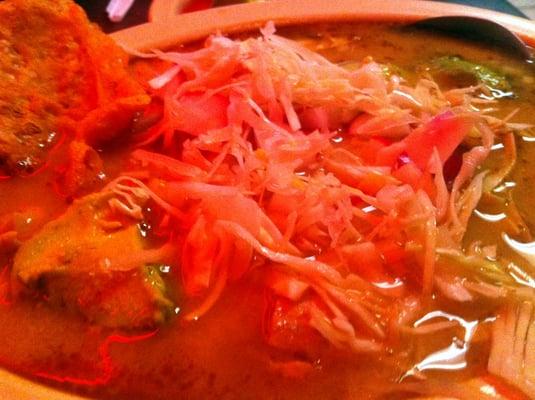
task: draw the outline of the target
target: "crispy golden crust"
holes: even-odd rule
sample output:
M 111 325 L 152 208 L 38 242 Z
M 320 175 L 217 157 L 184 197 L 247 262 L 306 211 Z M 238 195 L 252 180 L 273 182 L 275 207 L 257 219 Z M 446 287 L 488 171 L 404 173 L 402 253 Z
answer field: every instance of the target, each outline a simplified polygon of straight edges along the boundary
M 105 139 L 114 136 L 114 130 L 124 129 L 128 115 L 148 101 L 143 91 L 126 73 L 127 56 L 113 41 L 87 20 L 83 11 L 70 0 L 7 0 L 0 3 L 0 97 L 0 171 L 11 175 L 31 173 L 45 162 L 48 151 L 61 135 L 77 135 L 84 139 L 87 131 L 91 131 L 91 142 L 98 142 L 103 134 Z M 109 123 L 95 129 L 93 122 L 106 117 L 110 111 L 117 114 L 117 108 L 127 113 L 119 127 Z

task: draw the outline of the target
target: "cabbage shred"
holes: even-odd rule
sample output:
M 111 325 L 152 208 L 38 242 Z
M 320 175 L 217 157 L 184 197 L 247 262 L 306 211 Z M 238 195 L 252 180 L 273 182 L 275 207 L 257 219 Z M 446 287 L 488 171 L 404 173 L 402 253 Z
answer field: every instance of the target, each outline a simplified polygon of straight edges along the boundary
M 479 111 L 481 87 L 473 87 L 444 91 L 428 77 L 411 85 L 394 73 L 384 74 L 385 67 L 368 58 L 349 71 L 299 44 L 275 34 L 274 24 L 267 24 L 260 37 L 238 41 L 214 34 L 201 49 L 190 52 L 155 52 L 155 56 L 170 63 L 169 70 L 149 81 L 155 96 L 163 102 L 163 119 L 140 136 L 139 147 L 157 148 L 158 153 L 142 149 L 132 153 L 133 170 L 109 185 L 124 196 L 131 189 L 125 209 L 135 215 L 135 198 L 151 197 L 164 216 L 160 227 L 181 250 L 177 256 L 186 295 L 201 298 L 198 308 L 185 315 L 190 320 L 202 317 L 217 300 L 227 283 L 242 277 L 253 266 L 266 270 L 266 285 L 277 296 L 288 300 L 298 308 L 309 326 L 334 346 L 358 352 L 383 352 L 388 338 L 406 322 L 399 322 L 391 310 L 400 310 L 414 292 L 428 299 L 436 290 L 455 291 L 443 269 L 444 253 L 462 266 L 484 264 L 485 254 L 465 254 L 462 244 L 469 218 L 483 193 L 502 179 L 487 180 L 488 174 L 480 168 L 489 153 L 497 133 L 495 121 Z M 460 157 L 460 168 L 453 177 L 444 177 L 444 163 L 452 157 Z M 467 288 L 450 295 L 468 300 L 481 295 Z M 417 315 L 421 303 L 412 302 L 412 312 Z M 462 145 L 470 136 L 471 146 Z

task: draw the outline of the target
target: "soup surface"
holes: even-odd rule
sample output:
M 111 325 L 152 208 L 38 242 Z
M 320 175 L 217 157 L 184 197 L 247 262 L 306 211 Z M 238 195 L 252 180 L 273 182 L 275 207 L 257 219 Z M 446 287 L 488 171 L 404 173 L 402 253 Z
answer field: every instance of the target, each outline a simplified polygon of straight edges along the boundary
M 131 58 L 125 75 L 110 75 L 107 65 L 92 66 L 95 75 L 128 88 L 109 93 L 78 116 L 76 109 L 46 114 L 43 130 L 53 125 L 59 137 L 40 146 L 35 169 L 16 168 L 19 159 L 4 157 L 0 187 L 0 263 L 4 266 L 0 291 L 0 365 L 37 381 L 100 399 L 357 399 L 372 398 L 398 399 L 437 395 L 458 398 L 527 398 L 534 395 L 533 255 L 529 245 L 535 224 L 533 203 L 534 171 L 535 77 L 531 66 L 483 45 L 408 29 L 398 25 L 359 23 L 288 28 L 230 39 L 217 36 L 204 43 L 159 54 L 159 58 Z M 69 123 L 54 125 L 56 115 L 76 114 Z M 92 47 L 75 34 L 72 43 Z M 6 1 L 24 8 L 32 2 Z M 87 59 L 78 70 L 87 70 Z

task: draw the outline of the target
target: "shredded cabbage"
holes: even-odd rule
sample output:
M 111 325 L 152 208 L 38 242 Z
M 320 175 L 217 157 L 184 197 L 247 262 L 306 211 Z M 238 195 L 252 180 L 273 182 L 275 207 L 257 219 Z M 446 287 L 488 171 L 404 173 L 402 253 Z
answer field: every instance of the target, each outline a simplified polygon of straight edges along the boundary
M 492 122 L 477 109 L 481 87 L 444 91 L 426 77 L 411 85 L 369 58 L 350 69 L 336 64 L 296 42 L 276 35 L 273 24 L 268 24 L 257 39 L 233 40 L 217 34 L 209 38 L 201 49 L 189 52 L 155 52 L 155 56 L 170 63 L 169 69 L 149 82 L 163 106 L 163 118 L 139 137 L 139 149 L 132 154 L 133 169 L 130 177 L 125 175 L 111 185 L 122 203 L 124 212 L 134 217 L 140 213 L 135 203 L 149 197 L 164 214 L 160 226 L 183 249 L 180 261 L 186 293 L 206 299 L 186 318 L 195 319 L 206 313 L 219 297 L 228 281 L 242 277 L 253 262 L 267 271 L 266 285 L 278 295 L 303 306 L 309 325 L 333 345 L 359 352 L 381 351 L 389 332 L 399 326 L 389 310 L 403 308 L 408 294 L 416 287 L 426 296 L 432 296 L 436 283 L 456 301 L 472 301 L 480 293 L 492 293 L 487 284 L 509 281 L 507 272 L 496 263 L 463 252 L 462 242 L 468 221 L 482 194 L 499 183 L 510 170 L 510 163 L 490 176 L 480 168 L 495 141 Z M 461 287 L 444 274 L 437 275 L 437 261 L 442 269 L 445 263 L 461 269 L 473 269 L 482 279 Z M 462 152 L 461 168 L 449 183 L 443 169 L 447 160 Z M 422 334 L 442 329 L 442 325 L 416 331 Z M 466 148 L 467 138 L 474 144 Z

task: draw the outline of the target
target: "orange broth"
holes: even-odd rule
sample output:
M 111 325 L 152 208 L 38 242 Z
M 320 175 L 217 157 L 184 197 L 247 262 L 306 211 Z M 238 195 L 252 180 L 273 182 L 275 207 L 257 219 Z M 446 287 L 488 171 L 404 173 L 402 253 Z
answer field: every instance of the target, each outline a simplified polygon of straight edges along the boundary
M 80 317 L 49 306 L 36 299 L 8 300 L 0 303 L 0 365 L 34 380 L 66 390 L 101 399 L 262 399 L 326 399 L 412 398 L 410 390 L 386 396 L 384 390 L 394 386 L 406 370 L 432 353 L 448 347 L 463 335 L 462 329 L 454 328 L 435 334 L 416 337 L 404 336 L 393 342 L 385 354 L 365 356 L 321 345 L 315 352 L 314 369 L 304 377 L 290 377 L 275 366 L 274 361 L 283 360 L 285 355 L 267 345 L 263 338 L 262 318 L 265 302 L 269 300 L 261 283 L 262 269 L 253 269 L 243 279 L 229 285 L 216 305 L 198 321 L 186 322 L 180 318 L 189 303 L 180 297 L 180 283 L 170 280 L 177 303 L 176 315 L 153 332 L 115 332 L 87 324 Z M 279 33 L 298 40 L 335 62 L 351 63 L 371 55 L 377 62 L 399 67 L 410 82 L 426 71 L 426 63 L 434 57 L 453 54 L 505 70 L 513 79 L 516 97 L 498 102 L 501 117 L 518 108 L 514 121 L 535 123 L 535 82 L 526 65 L 485 46 L 440 36 L 401 30 L 398 26 L 379 24 L 356 24 L 350 25 L 292 28 L 281 29 Z M 454 381 L 468 377 L 485 375 L 490 333 L 488 319 L 493 317 L 496 307 L 490 302 L 475 309 L 454 303 L 436 294 L 426 307 L 427 312 L 439 311 L 456 315 L 478 327 L 467 347 L 465 364 L 448 371 L 439 367 L 425 372 L 429 379 Z M 0 215 L 33 207 L 43 209 L 48 220 L 60 215 L 69 203 L 56 192 L 54 168 L 63 156 L 64 144 L 55 150 L 55 158 L 45 171 L 35 176 L 0 180 Z M 514 185 L 513 195 L 519 210 L 530 228 L 535 228 L 535 214 L 533 206 L 535 143 L 528 139 L 517 138 L 519 161 L 507 181 Z M 525 267 L 527 263 L 515 255 L 502 243 L 498 224 L 473 216 L 465 239 L 467 243 L 477 239 L 486 244 L 496 244 L 505 256 Z M 99 150 L 105 165 L 106 180 L 112 180 L 126 164 L 130 148 L 126 140 Z M 0 253 L 0 262 L 8 268 L 12 258 Z M 488 165 L 501 156 L 501 149 L 492 152 Z M 351 146 L 350 141 L 342 135 L 339 146 Z

